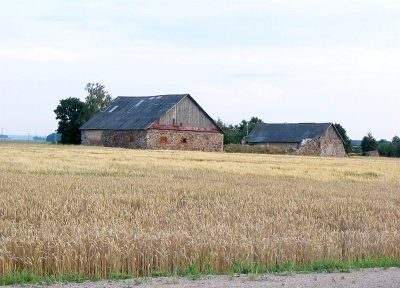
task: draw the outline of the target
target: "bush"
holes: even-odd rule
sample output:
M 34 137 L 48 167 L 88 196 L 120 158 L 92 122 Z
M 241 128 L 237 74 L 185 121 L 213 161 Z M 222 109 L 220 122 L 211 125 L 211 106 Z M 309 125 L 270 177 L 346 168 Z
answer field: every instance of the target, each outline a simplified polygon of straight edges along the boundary
M 248 153 L 269 154 L 290 154 L 286 151 L 275 147 L 263 145 L 249 145 L 233 144 L 229 144 L 224 146 L 224 151 L 228 153 Z

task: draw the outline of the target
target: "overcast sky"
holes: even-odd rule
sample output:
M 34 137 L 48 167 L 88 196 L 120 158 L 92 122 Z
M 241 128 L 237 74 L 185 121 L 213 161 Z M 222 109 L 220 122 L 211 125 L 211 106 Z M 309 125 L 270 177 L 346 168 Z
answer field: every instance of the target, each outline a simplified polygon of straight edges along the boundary
M 190 93 L 203 108 L 214 118 L 233 124 L 255 115 L 267 122 L 334 122 L 343 124 L 351 138 L 360 139 L 369 131 L 378 139 L 400 135 L 400 1 L 395 0 L 217 0 L 23 0 L 0 0 L 0 126 L 6 134 L 49 134 L 58 127 L 53 111 L 61 99 L 71 97 L 85 98 L 84 85 L 89 82 L 101 82 L 112 96 L 139 96 L 180 93 Z

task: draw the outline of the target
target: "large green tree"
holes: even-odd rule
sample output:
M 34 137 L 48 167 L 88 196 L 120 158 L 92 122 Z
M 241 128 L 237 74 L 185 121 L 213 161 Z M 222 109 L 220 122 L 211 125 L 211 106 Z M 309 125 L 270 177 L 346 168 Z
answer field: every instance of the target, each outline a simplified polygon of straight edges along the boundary
M 58 121 L 58 127 L 57 132 L 61 134 L 61 143 L 66 144 L 80 144 L 81 140 L 81 136 L 79 128 L 85 121 L 85 115 L 87 115 L 86 106 L 84 102 L 77 98 L 70 97 L 70 98 L 60 100 L 60 102 L 54 112 Z
M 341 124 L 335 123 L 335 127 L 339 133 L 342 138 L 344 142 L 344 146 L 346 154 L 347 153 L 351 153 L 352 151 L 351 139 L 348 137 L 347 132 L 343 126 Z
M 361 143 L 362 151 L 365 152 L 377 150 L 377 146 L 378 146 L 376 139 L 373 137 L 371 133 L 368 133 L 367 136 L 364 136 Z
M 89 119 L 109 105 L 112 100 L 112 98 L 110 94 L 105 90 L 105 86 L 99 83 L 88 83 L 85 88 L 85 89 L 88 93 L 87 97 L 85 98 L 85 102 L 87 109 L 87 113 L 86 117 L 87 121 Z

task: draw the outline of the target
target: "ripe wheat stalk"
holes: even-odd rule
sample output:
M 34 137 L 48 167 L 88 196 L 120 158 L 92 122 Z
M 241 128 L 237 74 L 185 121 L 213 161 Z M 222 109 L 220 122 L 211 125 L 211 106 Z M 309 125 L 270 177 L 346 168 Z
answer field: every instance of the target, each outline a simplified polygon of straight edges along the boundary
M 265 266 L 287 262 L 306 264 L 324 259 L 347 260 L 375 257 L 400 259 L 400 161 L 395 159 L 342 159 L 324 158 L 168 151 L 146 151 L 84 147 L 73 147 L 0 144 L 0 277 L 12 272 L 24 269 L 41 276 L 47 274 L 55 275 L 74 274 L 105 277 L 111 273 L 125 273 L 135 275 L 149 275 L 155 271 L 175 273 L 192 265 L 199 270 L 228 271 L 237 260 L 244 264 L 257 263 Z

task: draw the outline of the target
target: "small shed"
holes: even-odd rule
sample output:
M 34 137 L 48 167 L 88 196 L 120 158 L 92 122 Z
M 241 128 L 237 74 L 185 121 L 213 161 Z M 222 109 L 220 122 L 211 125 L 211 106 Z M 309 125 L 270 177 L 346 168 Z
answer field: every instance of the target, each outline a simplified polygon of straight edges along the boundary
M 173 94 L 171 95 L 163 95 L 139 97 L 117 97 L 110 105 L 90 119 L 81 128 L 81 141 L 83 145 L 97 145 L 111 147 L 117 147 L 147 149 L 195 150 L 204 151 L 223 151 L 223 132 L 214 121 L 189 94 Z
M 333 123 L 258 123 L 255 127 L 247 137 L 246 136 L 245 142 L 253 145 L 269 145 L 287 151 L 293 151 L 297 154 L 302 155 L 327 156 L 333 156 L 342 157 L 346 155 L 342 138 L 340 134 Z

